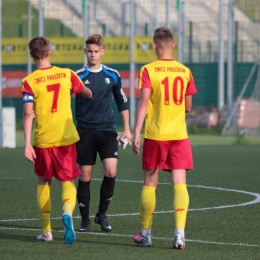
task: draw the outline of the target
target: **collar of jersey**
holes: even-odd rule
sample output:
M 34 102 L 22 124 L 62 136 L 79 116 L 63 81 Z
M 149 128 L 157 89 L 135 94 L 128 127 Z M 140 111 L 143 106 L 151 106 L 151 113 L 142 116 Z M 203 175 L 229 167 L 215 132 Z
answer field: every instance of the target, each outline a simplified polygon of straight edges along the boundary
M 174 61 L 174 59 L 172 58 L 168 58 L 170 59 L 158 59 L 161 61 Z
M 53 68 L 53 66 L 51 64 L 50 66 L 38 69 L 41 70 L 45 70 Z
M 103 65 L 101 64 L 100 68 L 96 69 L 92 69 L 90 68 L 86 65 L 85 64 L 85 69 L 86 67 L 88 71 L 95 73 L 100 72 L 102 69 Z

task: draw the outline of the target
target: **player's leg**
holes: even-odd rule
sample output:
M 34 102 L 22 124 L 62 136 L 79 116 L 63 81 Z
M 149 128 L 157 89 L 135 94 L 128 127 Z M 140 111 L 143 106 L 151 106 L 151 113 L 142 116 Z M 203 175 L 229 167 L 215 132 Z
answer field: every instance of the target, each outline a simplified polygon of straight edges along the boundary
M 106 213 L 111 202 L 113 197 L 115 185 L 117 167 L 118 159 L 118 143 L 116 139 L 117 137 L 117 133 L 106 132 L 100 131 L 99 134 L 99 142 L 98 151 L 102 164 L 104 176 L 100 189 L 100 199 L 98 211 L 95 217 L 95 223 L 100 224 L 102 231 L 110 232 L 112 229 L 107 220 Z
M 64 181 L 66 182 L 61 182 L 62 193 L 62 197 L 63 211 L 65 213 L 72 215 L 74 211 L 76 203 L 76 189 L 74 183 L 74 181 Z
M 185 245 L 185 231 L 186 219 L 188 210 L 189 202 L 189 196 L 186 184 L 186 170 L 181 169 L 179 170 L 173 170 L 171 171 L 172 175 L 173 193 L 174 194 L 173 205 L 175 221 L 175 225 L 174 238 L 173 248 L 180 249 L 184 249 Z
M 76 236 L 73 225 L 73 220 L 72 218 L 76 203 L 76 189 L 73 181 L 64 181 L 66 182 L 61 182 L 62 188 L 62 195 L 63 211 L 62 220 L 64 227 L 64 239 L 65 243 L 69 244 L 73 244 L 76 238 Z
M 50 191 L 51 187 L 51 181 L 53 174 L 53 165 L 50 156 L 49 152 L 49 148 L 40 148 L 34 146 L 34 148 L 36 155 L 35 165 L 34 166 L 35 172 L 38 177 L 37 193 L 36 198 L 42 226 L 42 234 L 36 237 L 39 240 L 48 241 L 52 241 L 53 237 L 52 238 L 52 233 L 50 217 L 51 211 L 51 195 Z
M 174 239 L 173 248 L 180 249 L 184 249 L 185 245 L 185 230 L 186 220 L 189 204 L 189 196 L 186 183 L 186 169 L 192 169 L 193 165 L 192 154 L 189 139 L 184 139 L 186 140 L 171 141 L 170 147 L 167 159 L 165 163 L 165 170 L 171 170 L 173 190 L 173 207 L 174 211 L 175 223 Z
M 141 193 L 140 200 L 140 205 L 139 209 L 140 217 L 141 230 L 139 234 L 134 235 L 133 238 L 134 242 L 138 244 L 142 244 L 144 246 L 150 246 L 152 245 L 151 236 L 151 231 L 153 219 L 153 217 L 156 205 L 156 188 L 158 181 L 158 176 L 159 170 L 154 169 L 156 170 L 144 170 L 143 172 L 144 182 Z
M 92 165 L 95 165 L 97 153 L 98 139 L 98 131 L 78 127 L 77 129 L 80 137 L 80 139 L 77 143 L 77 162 L 82 173 L 79 177 L 77 191 L 77 197 L 80 213 L 82 220 L 81 225 L 78 232 L 90 232 L 89 206 L 90 204 L 90 185 L 92 174 Z
M 142 230 L 142 234 L 146 236 L 146 230 L 151 230 L 153 217 L 156 205 L 156 188 L 158 181 L 158 176 L 159 170 L 144 170 L 143 174 L 144 182 L 141 193 L 140 200 L 140 219 Z
M 81 172 L 78 167 L 76 162 L 77 156 L 76 148 L 76 144 L 70 144 L 72 145 L 57 147 L 52 149 L 53 153 L 52 157 L 56 159 L 54 163 L 55 167 L 55 172 L 53 175 L 56 179 L 60 181 L 62 189 L 62 197 L 63 209 L 64 213 L 67 213 L 72 216 L 75 208 L 76 202 L 76 190 L 75 186 L 74 181 L 77 177 L 81 176 Z
M 42 177 L 38 176 L 37 197 L 36 195 L 37 201 L 37 203 L 40 215 L 42 226 L 42 234 L 41 234 L 36 238 L 39 240 L 48 241 L 52 241 L 53 237 L 52 236 L 52 232 L 50 220 L 51 206 L 51 196 L 50 198 L 51 181 L 46 180 Z
M 49 150 L 54 166 L 53 177 L 57 179 L 61 184 L 63 209 L 62 220 L 64 227 L 64 240 L 66 244 L 73 244 L 76 238 L 76 236 L 73 225 L 73 220 L 72 218 L 76 203 L 76 189 L 74 183 L 74 179 L 81 175 L 81 173 L 77 165 L 76 161 L 77 157 L 76 145 L 75 143 L 70 145 L 50 148 Z
M 89 215 L 90 197 L 91 199 L 90 190 L 90 185 L 92 173 L 92 166 L 90 165 L 80 165 L 79 167 L 82 173 L 82 174 L 79 178 L 78 182 L 77 193 L 78 206 L 79 208 L 82 221 L 79 230 L 79 232 L 90 232 L 90 222 Z
M 156 205 L 156 189 L 158 181 L 158 177 L 159 171 L 162 167 L 167 155 L 167 147 L 164 142 L 157 141 L 145 139 L 143 144 L 142 163 L 144 184 L 143 185 L 140 198 L 140 208 L 139 206 L 140 216 L 141 232 L 133 237 L 134 242 L 138 244 L 142 244 L 144 246 L 152 246 L 151 236 L 151 232 L 153 217 Z M 153 170 L 147 170 L 151 168 Z
M 70 144 L 72 145 L 58 147 L 54 147 L 51 149 L 52 153 L 52 157 L 54 162 L 55 170 L 53 177 L 60 181 L 62 188 L 62 197 L 63 211 L 62 220 L 64 227 L 64 239 L 65 243 L 69 244 L 73 244 L 76 238 L 76 236 L 73 225 L 73 220 L 72 218 L 76 203 L 76 189 L 74 183 L 74 179 L 81 175 L 81 173 L 77 166 L 76 160 L 77 158 L 76 148 L 76 144 Z

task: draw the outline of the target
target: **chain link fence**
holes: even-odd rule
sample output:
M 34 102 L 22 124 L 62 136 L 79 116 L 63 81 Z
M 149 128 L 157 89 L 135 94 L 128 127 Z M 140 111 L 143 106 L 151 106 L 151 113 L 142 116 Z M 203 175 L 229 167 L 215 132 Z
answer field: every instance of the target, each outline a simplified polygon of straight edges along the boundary
M 106 55 L 124 50 L 124 54 L 115 59 L 105 60 L 107 65 L 119 70 L 126 88 L 129 88 L 129 72 L 130 68 L 129 61 L 124 61 L 125 54 L 129 51 L 129 45 L 125 39 L 130 36 L 131 23 L 133 25 L 136 37 L 142 37 L 139 44 L 144 52 L 153 47 L 145 42 L 152 36 L 154 29 L 160 26 L 169 26 L 174 33 L 178 44 L 179 35 L 179 21 L 180 17 L 179 0 L 156 0 L 134 1 L 134 13 L 131 15 L 131 1 L 125 0 L 25 0 L 2 0 L 2 32 L 3 40 L 2 44 L 3 58 L 3 106 L 16 106 L 18 126 L 22 116 L 22 104 L 19 91 L 21 77 L 27 74 L 27 49 L 28 35 L 34 37 L 42 34 L 54 41 L 53 48 L 59 51 L 52 63 L 56 65 L 69 67 L 76 70 L 82 66 L 83 60 L 84 37 L 88 34 L 97 33 L 103 35 L 110 48 L 106 50 Z M 181 0 L 183 11 L 183 47 L 183 62 L 192 70 L 198 90 L 198 94 L 194 96 L 194 111 L 187 119 L 188 123 L 205 125 L 209 127 L 224 123 L 226 118 L 219 120 L 220 115 L 216 108 L 218 103 L 218 88 L 219 32 L 219 7 L 220 1 L 214 0 Z M 233 40 L 234 86 L 234 101 L 242 89 L 253 65 L 259 62 L 260 22 L 259 12 L 260 0 L 235 0 L 234 5 L 234 28 L 232 34 Z M 224 24 L 223 28 L 225 79 L 225 101 L 227 98 L 227 82 L 228 42 L 230 35 L 228 31 L 228 0 L 223 0 L 224 8 Z M 257 72 L 252 77 L 243 97 L 250 97 L 257 78 Z M 138 61 L 138 56 L 135 66 L 138 78 L 138 69 L 146 62 L 142 60 Z M 193 119 L 198 115 L 202 115 L 201 120 Z M 31 24 L 31 34 L 27 31 Z M 31 15 L 29 11 L 31 7 Z

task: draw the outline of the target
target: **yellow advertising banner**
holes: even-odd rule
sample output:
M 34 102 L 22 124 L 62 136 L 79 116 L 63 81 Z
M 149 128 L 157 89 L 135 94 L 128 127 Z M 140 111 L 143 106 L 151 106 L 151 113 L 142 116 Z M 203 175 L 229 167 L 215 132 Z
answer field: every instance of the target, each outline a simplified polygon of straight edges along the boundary
M 15 64 L 25 64 L 27 63 L 28 47 L 27 39 L 23 38 L 3 38 L 2 41 L 2 62 L 4 65 Z
M 52 54 L 50 58 L 52 64 L 83 64 L 84 60 L 84 42 L 82 38 L 49 38 L 51 42 L 51 46 Z M 125 64 L 130 62 L 130 41 L 129 37 L 104 37 L 105 47 L 105 53 L 102 59 L 102 63 L 107 64 Z M 28 43 L 26 38 L 2 38 L 2 55 L 3 59 L 2 61 L 4 65 L 25 64 L 27 63 L 28 51 Z M 157 58 L 154 51 L 152 37 L 135 37 L 135 55 L 134 59 L 135 63 L 139 63 L 143 64 L 155 61 Z M 177 51 L 174 50 L 173 55 L 175 60 L 177 57 Z
M 84 44 L 83 39 L 79 38 L 49 38 L 51 43 L 51 47 L 52 53 L 50 57 L 51 64 L 52 63 L 65 64 L 83 64 L 84 60 Z
M 83 44 L 83 39 L 77 38 L 49 38 L 51 43 L 51 47 L 52 53 L 50 59 L 52 63 L 67 64 L 83 64 L 84 58 Z M 2 47 L 3 63 L 4 65 L 9 64 L 26 64 L 28 55 L 28 43 L 27 39 L 23 38 L 8 38 L 10 39 L 3 38 L 2 43 Z
M 145 36 L 143 37 L 136 37 L 135 40 L 135 57 L 134 59 L 135 63 L 142 63 L 140 64 L 149 63 L 154 61 L 158 58 L 157 57 L 154 50 L 153 43 L 153 39 L 154 38 Z M 173 58 L 176 59 L 177 59 L 177 50 L 174 50 L 173 53 Z
M 104 37 L 105 47 L 105 53 L 103 57 L 102 58 L 102 63 L 107 64 L 122 64 L 129 63 L 130 61 L 130 44 L 129 37 Z

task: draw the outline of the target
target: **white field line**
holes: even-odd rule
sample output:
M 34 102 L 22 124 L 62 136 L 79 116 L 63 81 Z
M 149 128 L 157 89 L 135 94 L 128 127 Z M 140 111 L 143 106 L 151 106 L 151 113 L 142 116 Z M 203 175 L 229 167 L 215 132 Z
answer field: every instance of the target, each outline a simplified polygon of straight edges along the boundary
M 229 189 L 217 187 L 213 187 L 198 185 L 187 185 L 187 186 L 200 188 L 211 189 L 219 190 L 224 191 L 241 193 L 253 196 L 256 198 L 254 200 L 238 204 L 224 205 L 212 207 L 200 208 L 190 209 L 187 211 L 201 211 L 215 209 L 221 209 L 228 208 L 245 206 L 255 204 L 260 202 L 260 194 L 241 190 Z M 134 216 L 139 215 L 139 211 L 135 213 L 130 213 L 112 214 L 106 215 L 109 217 L 119 217 Z M 29 219 L 12 219 L 0 220 L 0 224 L 2 222 L 23 221 L 36 221 L 40 219 L 36 218 L 31 218 Z M 138 183 L 142 183 L 142 181 L 126 180 L 117 180 L 117 182 Z M 161 214 L 172 213 L 175 211 L 171 210 L 167 210 L 169 211 L 156 211 L 155 214 Z M 161 185 L 173 185 L 170 183 L 158 183 Z M 100 181 L 103 179 L 97 179 L 95 178 L 91 180 Z M 50 219 L 59 219 L 62 217 L 54 217 Z M 80 216 L 73 216 L 73 218 L 80 218 Z M 93 217 L 95 216 L 91 216 L 89 217 Z
M 260 202 L 260 194 L 241 190 L 230 189 L 215 187 L 211 187 L 199 185 L 187 185 L 187 186 L 200 188 L 220 190 L 222 191 L 235 192 L 250 195 L 255 197 L 255 199 L 251 201 L 239 204 L 225 205 L 218 206 L 214 207 L 201 208 L 193 209 L 189 209 L 189 211 L 194 211 L 215 209 L 219 209 L 250 205 L 255 204 Z M 222 245 L 237 246 L 260 247 L 260 245 L 245 244 L 239 243 L 229 243 L 209 241 L 198 240 L 194 240 L 186 239 L 186 241 L 198 243 Z M 90 232 L 88 234 L 103 236 L 107 236 L 128 237 L 132 237 L 131 235 L 115 234 L 110 234 Z M 113 214 L 107 215 L 110 217 L 114 217 L 135 216 L 140 214 L 138 213 L 124 213 L 120 214 Z M 38 221 L 38 218 L 31 218 L 29 219 L 16 219 L 0 220 L 0 222 L 27 221 Z M 40 231 L 37 229 L 19 228 L 0 227 L 1 230 L 14 230 L 35 231 Z M 124 180 L 117 180 L 117 182 L 138 183 L 142 183 L 142 181 Z M 168 211 L 160 211 L 154 213 L 156 214 L 160 214 L 173 213 L 173 209 Z M 172 238 L 154 237 L 152 239 L 165 240 L 172 240 Z M 170 183 L 158 183 L 161 185 L 173 185 Z M 102 181 L 102 179 L 93 178 L 92 180 L 98 181 Z M 61 217 L 50 218 L 53 219 L 61 219 Z M 74 218 L 80 218 L 80 216 L 74 216 Z M 56 231 L 59 232 L 65 232 L 63 231 Z M 93 217 L 95 216 L 90 216 Z
M 237 246 L 256 247 L 260 247 L 260 245 L 254 244 L 234 243 L 217 242 L 213 241 L 194 240 L 190 239 L 184 239 L 188 242 L 191 242 L 203 244 L 213 244 L 218 245 L 233 246 Z M 83 234 L 79 232 L 76 231 L 76 233 L 84 235 L 93 235 L 102 236 L 119 237 L 132 238 L 132 235 L 120 234 L 105 233 L 89 232 L 87 234 Z M 12 230 L 17 231 L 15 230 L 24 231 L 35 231 L 39 232 L 42 231 L 38 229 L 24 228 L 14 228 L 4 227 L 0 227 L 0 230 Z M 174 238 L 157 237 L 153 236 L 152 239 L 155 240 L 163 240 L 172 241 L 173 239 Z M 59 232 L 57 233 L 62 233 L 65 231 L 63 230 L 56 230 L 53 233 Z

